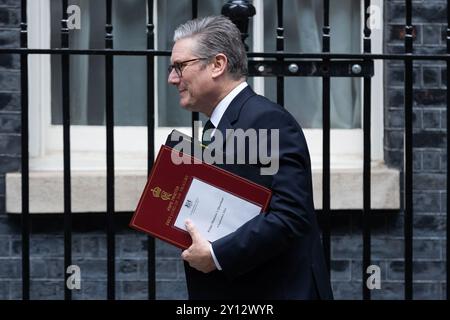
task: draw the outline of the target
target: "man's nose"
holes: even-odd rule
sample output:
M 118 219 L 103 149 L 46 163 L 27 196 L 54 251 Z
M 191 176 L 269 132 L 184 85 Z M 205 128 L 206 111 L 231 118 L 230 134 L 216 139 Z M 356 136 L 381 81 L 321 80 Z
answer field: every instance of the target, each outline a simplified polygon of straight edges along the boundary
M 174 85 L 178 84 L 180 81 L 180 77 L 179 77 L 174 69 L 172 69 L 169 74 L 168 77 L 168 83 Z

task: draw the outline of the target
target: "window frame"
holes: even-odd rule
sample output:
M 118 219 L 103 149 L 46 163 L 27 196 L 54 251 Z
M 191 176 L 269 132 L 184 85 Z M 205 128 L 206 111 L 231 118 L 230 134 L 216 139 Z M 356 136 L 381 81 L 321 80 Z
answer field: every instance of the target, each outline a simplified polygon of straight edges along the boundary
M 62 160 L 63 142 L 61 125 L 50 125 L 51 117 L 50 55 L 29 55 L 29 62 L 30 146 L 30 165 L 38 170 L 44 159 L 50 155 L 60 154 Z M 363 129 L 331 129 L 330 136 L 330 157 L 332 166 L 355 166 L 362 167 L 363 147 Z M 372 79 L 371 98 L 371 142 L 372 162 L 383 162 L 383 61 L 377 60 L 375 64 L 375 74 Z M 50 0 L 37 0 L 28 2 L 29 48 L 50 48 Z M 147 150 L 147 127 L 121 127 L 115 126 L 115 152 L 118 159 L 116 169 L 129 168 L 131 164 L 127 164 L 125 156 L 123 162 L 119 159 L 121 154 L 133 154 L 138 157 L 146 158 Z M 102 126 L 71 126 L 71 149 L 72 153 L 90 152 L 98 155 L 99 159 L 104 157 L 106 152 L 106 128 Z M 322 129 L 304 129 L 305 136 L 308 144 L 314 168 L 321 167 L 322 157 Z M 261 52 L 263 47 L 263 34 L 264 16 L 260 14 L 252 18 L 254 34 L 253 52 Z M 158 123 L 158 108 L 155 108 L 155 155 L 173 127 L 160 127 Z M 381 23 L 381 28 L 372 30 L 372 44 L 373 52 L 382 52 L 383 28 Z M 254 77 L 254 88 L 257 93 L 264 94 L 264 80 L 260 77 Z M 374 0 L 372 5 L 380 8 L 380 18 L 383 22 L 383 4 L 381 0 Z M 154 9 L 155 33 L 157 34 L 158 19 L 157 12 L 157 1 L 154 1 Z M 258 12 L 263 11 L 263 0 L 255 0 L 253 4 Z M 361 34 L 365 22 L 363 1 L 361 1 Z M 88 165 L 74 162 L 73 166 L 82 169 L 90 169 Z M 191 130 L 188 126 L 177 129 L 189 134 Z M 154 106 L 158 106 L 158 98 L 156 93 Z M 158 84 L 155 72 L 155 84 Z M 348 141 L 354 142 L 349 145 Z M 155 47 L 157 42 L 155 36 Z

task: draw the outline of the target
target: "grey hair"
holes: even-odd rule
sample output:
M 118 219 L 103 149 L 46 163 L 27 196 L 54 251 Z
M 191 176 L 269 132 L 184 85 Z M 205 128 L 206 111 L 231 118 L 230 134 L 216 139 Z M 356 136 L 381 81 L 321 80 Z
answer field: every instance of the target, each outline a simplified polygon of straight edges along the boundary
M 220 53 L 224 54 L 228 60 L 228 72 L 232 78 L 236 80 L 248 75 L 247 57 L 244 45 L 241 39 L 241 33 L 234 23 L 225 16 L 210 16 L 191 20 L 177 27 L 174 33 L 174 42 L 186 38 L 192 38 L 196 39 L 196 44 L 192 52 L 199 57 L 212 58 Z

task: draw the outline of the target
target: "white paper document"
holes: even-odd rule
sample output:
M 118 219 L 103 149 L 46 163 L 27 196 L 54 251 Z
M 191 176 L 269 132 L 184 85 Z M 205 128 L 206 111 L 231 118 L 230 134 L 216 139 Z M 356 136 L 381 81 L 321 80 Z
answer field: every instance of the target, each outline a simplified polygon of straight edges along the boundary
M 194 224 L 201 235 L 209 241 L 214 241 L 234 231 L 246 222 L 261 213 L 261 207 L 197 179 L 193 178 L 192 182 L 183 203 L 174 225 L 181 229 L 186 230 L 185 225 L 186 219 L 190 219 Z

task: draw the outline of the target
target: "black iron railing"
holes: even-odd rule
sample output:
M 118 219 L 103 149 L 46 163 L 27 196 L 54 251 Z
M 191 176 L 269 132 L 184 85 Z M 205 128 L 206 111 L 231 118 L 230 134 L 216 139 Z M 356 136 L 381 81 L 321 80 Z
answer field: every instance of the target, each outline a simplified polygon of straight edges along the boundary
M 371 262 L 371 215 L 375 212 L 387 211 L 371 209 L 371 78 L 374 73 L 374 60 L 403 60 L 405 67 L 404 77 L 405 109 L 404 207 L 404 223 L 405 299 L 413 299 L 412 247 L 413 235 L 413 107 L 413 60 L 447 61 L 447 79 L 450 79 L 450 10 L 447 5 L 447 54 L 413 54 L 412 2 L 407 0 L 405 14 L 405 54 L 371 54 L 371 31 L 366 24 L 363 34 L 363 54 L 337 54 L 330 51 L 331 30 L 329 20 L 330 8 L 328 0 L 323 0 L 323 12 L 322 53 L 284 53 L 283 0 L 277 0 L 277 9 L 276 52 L 248 53 L 250 76 L 277 77 L 277 103 L 284 105 L 284 77 L 321 77 L 323 86 L 323 197 L 322 210 L 317 211 L 322 220 L 324 249 L 328 268 L 331 262 L 331 217 L 336 210 L 331 210 L 330 203 L 330 103 L 331 77 L 361 77 L 363 81 L 363 119 L 364 141 L 363 190 L 363 209 L 359 211 L 362 215 L 363 225 L 363 237 L 362 290 L 364 299 L 370 299 L 370 291 L 365 283 L 368 276 L 366 271 Z M 70 70 L 69 59 L 71 55 L 100 55 L 105 57 L 106 69 L 105 77 L 106 83 L 107 191 L 107 217 L 106 221 L 107 243 L 107 269 L 108 273 L 107 292 L 107 299 L 115 299 L 115 281 L 114 172 L 113 63 L 115 56 L 145 56 L 147 63 L 147 76 L 148 86 L 147 97 L 148 172 L 152 168 L 154 155 L 155 76 L 155 57 L 170 56 L 170 51 L 154 50 L 153 1 L 147 0 L 147 50 L 113 50 L 113 29 L 111 0 L 106 1 L 105 49 L 76 50 L 69 48 L 69 34 L 67 24 L 67 13 L 64 12 L 61 23 L 62 48 L 44 49 L 27 49 L 27 0 L 21 0 L 21 29 L 20 48 L 1 48 L 0 54 L 19 54 L 21 59 L 22 153 L 22 282 L 23 300 L 30 299 L 30 236 L 28 139 L 29 133 L 28 104 L 28 56 L 38 54 L 61 55 L 62 75 L 64 162 L 64 264 L 66 269 L 72 262 L 72 233 L 70 134 Z M 149 299 L 155 299 L 155 247 L 154 238 L 148 237 L 148 283 Z M 370 0 L 364 0 L 365 22 L 369 19 Z M 197 17 L 198 9 L 198 0 L 192 0 L 192 17 Z M 447 241 L 447 282 L 450 276 L 449 259 L 450 247 Z M 239 6 L 249 6 L 248 1 L 228 1 Z M 71 299 L 71 292 L 65 285 L 65 299 Z M 200 118 L 196 112 L 192 114 L 192 131 L 194 122 Z M 447 89 L 447 107 L 450 103 L 450 94 Z M 447 222 L 447 240 L 450 234 L 450 227 Z M 449 165 L 447 160 L 447 181 L 449 181 Z M 252 15 L 246 11 L 246 20 Z M 449 298 L 449 288 L 447 284 L 446 294 Z M 233 12 L 235 20 L 240 15 Z M 68 0 L 63 0 L 64 9 Z M 449 197 L 447 196 L 447 209 L 449 206 Z M 257 57 L 265 60 L 251 60 Z M 447 111 L 447 124 L 450 117 Z M 450 142 L 447 138 L 447 151 Z

